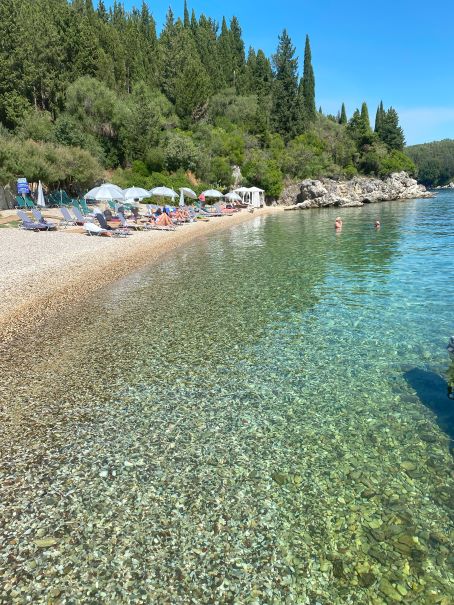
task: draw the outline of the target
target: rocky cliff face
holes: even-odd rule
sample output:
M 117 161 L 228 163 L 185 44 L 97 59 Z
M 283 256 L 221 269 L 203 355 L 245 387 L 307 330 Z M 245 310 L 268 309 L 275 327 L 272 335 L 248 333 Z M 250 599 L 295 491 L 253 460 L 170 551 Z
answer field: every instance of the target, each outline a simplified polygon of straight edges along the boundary
M 416 180 L 410 177 L 404 172 L 392 174 L 384 180 L 366 177 L 356 177 L 348 181 L 327 179 L 315 180 L 307 179 L 296 185 L 292 185 L 284 191 L 279 201 L 282 204 L 294 209 L 300 209 L 333 206 L 344 207 L 352 207 L 374 202 L 433 197 L 432 193 L 427 191 L 423 185 L 419 185 Z

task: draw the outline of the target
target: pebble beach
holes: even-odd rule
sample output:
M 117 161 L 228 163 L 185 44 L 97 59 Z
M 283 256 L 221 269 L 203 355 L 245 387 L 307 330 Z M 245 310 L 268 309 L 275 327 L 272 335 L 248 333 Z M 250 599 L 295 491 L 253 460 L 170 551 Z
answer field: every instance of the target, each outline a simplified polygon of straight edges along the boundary
M 61 229 L 55 232 L 35 233 L 13 228 L 0 228 L 0 261 L 2 278 L 0 282 L 0 335 L 8 339 L 17 327 L 20 332 L 26 322 L 28 330 L 57 310 L 73 301 L 80 300 L 90 292 L 168 254 L 196 238 L 243 223 L 255 217 L 280 212 L 279 208 L 266 207 L 251 213 L 244 211 L 235 215 L 182 225 L 174 232 L 163 231 L 135 232 L 127 238 L 102 238 L 85 236 L 81 227 Z M 49 220 L 54 220 L 58 213 L 52 210 L 45 213 Z

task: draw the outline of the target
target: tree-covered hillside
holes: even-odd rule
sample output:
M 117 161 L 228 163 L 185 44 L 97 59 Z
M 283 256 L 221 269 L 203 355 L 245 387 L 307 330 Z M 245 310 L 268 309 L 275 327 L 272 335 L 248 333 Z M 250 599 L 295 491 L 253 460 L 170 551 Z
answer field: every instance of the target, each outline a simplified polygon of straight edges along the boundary
M 419 180 L 428 187 L 442 186 L 447 184 L 454 180 L 454 140 L 446 139 L 440 141 L 407 147 L 406 152 L 411 157 L 417 168 Z
M 146 3 L 128 13 L 119 1 L 109 11 L 101 0 L 95 8 L 91 0 L 0 0 L 0 182 L 12 181 L 18 176 L 44 180 L 47 184 L 88 185 L 108 170 L 112 179 L 122 185 L 138 184 L 148 188 L 158 184 L 230 186 L 233 166 L 240 166 L 245 181 L 262 186 L 270 197 L 278 197 L 285 177 L 296 178 L 365 174 L 384 175 L 396 170 L 415 170 L 411 160 L 403 153 L 404 139 L 395 110 L 378 107 L 374 130 L 370 125 L 368 109 L 365 104 L 348 119 L 344 104 L 336 117 L 316 110 L 315 81 L 309 37 L 306 38 L 301 79 L 296 51 L 286 31 L 280 34 L 275 55 L 267 57 L 261 49 L 245 49 L 240 24 L 235 16 L 219 24 L 207 15 L 197 15 L 184 4 L 183 18 L 176 18 L 170 9 L 160 35 Z

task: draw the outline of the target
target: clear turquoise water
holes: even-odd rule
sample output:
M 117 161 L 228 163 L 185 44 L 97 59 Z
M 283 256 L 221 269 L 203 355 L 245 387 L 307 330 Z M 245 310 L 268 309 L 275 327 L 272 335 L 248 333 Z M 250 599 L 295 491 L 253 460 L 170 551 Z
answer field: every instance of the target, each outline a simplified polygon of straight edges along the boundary
M 3 377 L 3 393 L 22 412 L 5 423 L 21 427 L 2 461 L 1 533 L 10 546 L 0 556 L 0 578 L 3 570 L 3 602 L 31 602 L 100 603 L 322 603 L 453 603 L 454 479 L 450 441 L 454 436 L 454 404 L 446 397 L 447 339 L 454 330 L 452 303 L 454 292 L 454 193 L 441 192 L 436 199 L 378 204 L 358 209 L 308 211 L 257 218 L 225 232 L 196 241 L 159 264 L 129 276 L 87 300 L 51 327 L 46 343 L 22 343 L 23 350 L 8 353 L 33 358 L 26 386 L 13 371 Z M 337 235 L 332 227 L 337 213 L 343 216 L 344 229 Z M 36 541 L 50 537 L 56 541 L 49 547 Z M 374 218 L 381 218 L 382 230 L 373 230 Z

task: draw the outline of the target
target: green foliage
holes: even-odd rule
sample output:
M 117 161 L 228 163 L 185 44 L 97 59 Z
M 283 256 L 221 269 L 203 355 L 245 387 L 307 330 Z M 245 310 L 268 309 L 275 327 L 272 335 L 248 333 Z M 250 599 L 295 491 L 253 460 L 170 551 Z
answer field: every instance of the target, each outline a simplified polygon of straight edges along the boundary
M 174 131 L 168 133 L 166 136 L 164 150 L 165 166 L 168 171 L 175 171 L 179 169 L 190 170 L 196 170 L 199 160 L 199 150 L 190 136 L 182 131 Z
M 284 172 L 292 177 L 302 179 L 313 177 L 318 177 L 330 175 L 338 171 L 332 166 L 332 158 L 327 152 L 326 143 L 314 132 L 309 132 L 297 137 L 289 143 L 283 165 Z
M 307 125 L 314 121 L 316 116 L 315 93 L 315 78 L 312 63 L 310 43 L 309 36 L 306 36 L 304 59 L 304 69 L 302 81 L 302 94 L 304 119 Z
M 396 110 L 391 107 L 388 111 L 381 116 L 379 120 L 378 135 L 381 140 L 386 144 L 389 150 L 397 150 L 402 151 L 405 145 L 405 139 L 403 131 L 399 124 L 399 119 Z
M 345 125 L 346 125 L 348 121 L 345 104 L 343 102 L 342 104 L 341 111 L 339 119 L 339 123 Z
M 273 58 L 274 72 L 275 76 L 272 97 L 272 102 L 271 121 L 275 131 L 282 135 L 287 141 L 296 133 L 298 126 L 298 79 L 297 75 L 298 67 L 298 60 L 295 56 L 295 49 L 286 30 L 279 36 L 279 43 L 277 51 Z
M 405 171 L 411 175 L 416 175 L 416 168 L 415 164 L 410 157 L 401 151 L 394 149 L 382 159 L 380 171 L 381 176 L 385 176 L 395 172 Z
M 269 157 L 263 150 L 255 149 L 250 155 L 244 166 L 243 173 L 248 182 L 264 189 L 269 197 L 277 200 L 283 188 L 283 174 L 277 162 Z
M 36 181 L 40 179 L 50 185 L 66 185 L 70 188 L 75 184 L 81 185 L 90 184 L 99 178 L 102 172 L 100 164 L 85 150 L 56 145 L 51 143 L 40 143 L 29 140 L 24 141 L 14 138 L 0 139 L 0 183 L 5 184 L 13 181 L 20 176 L 25 176 L 31 181 Z
M 407 147 L 405 152 L 412 160 L 416 166 L 419 180 L 428 187 L 442 186 L 447 184 L 454 180 L 454 140 L 446 139 L 445 140 L 424 144 Z
M 17 135 L 22 139 L 32 139 L 36 141 L 41 141 L 48 142 L 55 141 L 55 128 L 53 123 L 51 114 L 46 111 L 40 111 L 32 110 L 27 112 L 26 112 L 16 130 Z
M 315 110 L 315 79 L 308 36 L 305 43 L 303 77 L 298 81 L 298 56 L 286 30 L 281 34 L 276 54 L 270 60 L 261 49 L 249 49 L 246 59 L 240 23 L 235 16 L 219 25 L 213 18 L 189 12 L 186 1 L 182 18 L 176 19 L 170 8 L 160 36 L 146 2 L 128 11 L 120 0 L 110 3 L 99 0 L 95 11 L 92 0 L 0 0 L 0 136 L 6 147 L 0 151 L 2 179 L 12 178 L 16 172 L 54 183 L 87 178 L 88 173 L 99 176 L 100 164 L 114 171 L 115 178 L 127 185 L 140 185 L 149 188 L 155 185 L 230 185 L 233 165 L 239 165 L 249 182 L 265 188 L 267 195 L 277 197 L 285 174 L 296 178 L 327 175 L 352 175 L 356 171 L 381 174 L 403 167 L 413 168 L 401 154 L 405 140 L 395 111 L 380 106 L 373 134 L 365 104 L 348 123 L 344 104 L 339 116 L 325 116 Z M 448 171 L 426 161 L 423 178 L 444 179 Z M 6 149 L 13 159 L 4 158 Z

